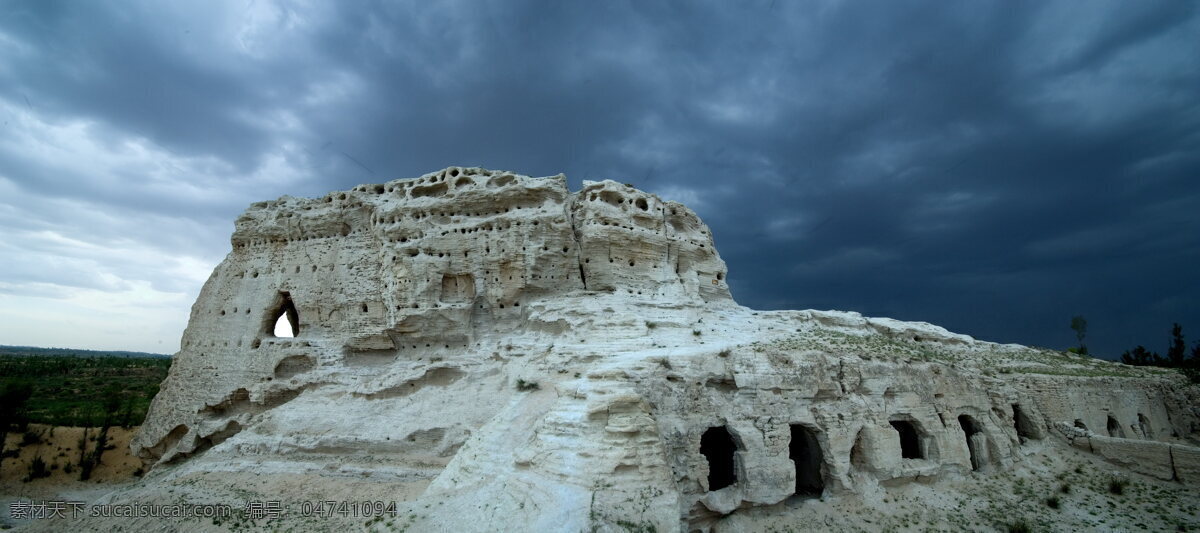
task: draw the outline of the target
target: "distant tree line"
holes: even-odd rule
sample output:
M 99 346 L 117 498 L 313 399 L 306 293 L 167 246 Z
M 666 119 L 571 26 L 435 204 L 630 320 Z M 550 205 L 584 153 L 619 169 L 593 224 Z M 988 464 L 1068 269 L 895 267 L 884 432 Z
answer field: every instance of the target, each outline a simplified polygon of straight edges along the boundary
M 1171 337 L 1165 357 L 1155 352 L 1147 350 L 1144 346 L 1140 345 L 1131 350 L 1125 351 L 1121 357 L 1121 362 L 1128 365 L 1176 368 L 1189 377 L 1192 382 L 1200 384 L 1200 341 L 1189 352 L 1186 347 L 1181 324 L 1175 323 L 1172 328 Z
M 61 348 L 48 348 L 21 346 L 0 345 L 0 355 L 48 357 L 102 357 L 125 358 L 156 358 L 169 359 L 170 355 L 164 354 L 128 351 L 98 350 L 92 350 Z

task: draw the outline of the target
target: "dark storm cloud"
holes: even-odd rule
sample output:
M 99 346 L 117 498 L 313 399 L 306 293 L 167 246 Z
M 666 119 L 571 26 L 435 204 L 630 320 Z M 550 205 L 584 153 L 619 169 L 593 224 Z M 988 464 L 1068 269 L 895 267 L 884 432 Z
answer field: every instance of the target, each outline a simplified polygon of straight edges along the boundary
M 0 222 L 23 235 L 88 233 L 94 240 L 212 262 L 227 250 L 232 218 L 249 202 L 285 194 L 314 195 L 357 184 L 413 176 L 454 164 L 510 169 L 537 176 L 566 172 L 574 187 L 583 179 L 617 179 L 689 204 L 712 226 L 740 303 L 763 308 L 835 308 L 930 322 L 992 340 L 1064 347 L 1072 342 L 1069 316 L 1083 312 L 1092 323 L 1091 347 L 1109 355 L 1138 343 L 1160 343 L 1174 320 L 1200 333 L 1194 266 L 1200 258 L 1200 192 L 1199 17 L 1191 3 L 1175 2 L 1090 4 L 1031 2 L 792 3 L 499 2 L 326 5 L 254 0 L 192 7 L 154 4 L 10 3 L 0 10 L 0 95 L 19 142 L 0 143 L 0 186 L 24 198 L 0 213 Z M 37 248 L 37 265 L 5 270 L 7 287 L 65 279 L 89 256 L 114 276 L 75 276 L 73 282 L 115 291 L 131 278 L 170 288 L 181 282 L 152 272 L 145 261 Z M 65 201 L 91 214 L 58 217 Z M 100 163 L 64 165 L 71 154 Z

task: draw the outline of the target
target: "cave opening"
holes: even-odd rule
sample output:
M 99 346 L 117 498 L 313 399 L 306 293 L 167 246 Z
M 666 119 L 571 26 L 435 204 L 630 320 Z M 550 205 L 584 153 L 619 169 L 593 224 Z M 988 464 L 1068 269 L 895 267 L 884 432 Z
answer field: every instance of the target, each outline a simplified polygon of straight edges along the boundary
M 982 432 L 982 428 L 978 421 L 969 415 L 959 415 L 958 420 L 963 431 L 966 439 L 972 470 L 980 470 L 986 463 L 986 456 L 987 452 L 986 445 L 985 436 Z
M 268 316 L 272 334 L 276 337 L 280 337 L 289 338 L 298 336 L 300 331 L 300 324 L 298 312 L 288 292 L 282 290 L 276 298 L 277 303 L 274 307 L 274 311 Z
M 1107 418 L 1107 431 L 1110 437 L 1119 438 L 1125 438 L 1125 434 L 1119 422 L 1110 414 Z
M 709 468 L 708 481 L 709 491 L 716 491 L 737 483 L 737 477 L 735 467 L 735 454 L 737 447 L 733 437 L 725 426 L 707 428 L 701 439 L 700 452 L 706 457 Z
M 865 433 L 865 429 L 860 429 L 851 448 L 850 457 L 851 464 L 855 469 L 864 470 L 869 466 L 869 460 L 866 453 Z
M 1025 412 L 1021 408 L 1019 404 L 1012 404 L 1014 424 L 1020 442 L 1023 443 L 1028 439 L 1040 439 L 1040 434 L 1037 429 L 1037 427 Z
M 1138 415 L 1138 421 L 1139 427 L 1144 437 L 1148 439 L 1153 439 L 1154 435 L 1151 424 L 1148 418 L 1144 414 L 1140 413 Z
M 820 496 L 824 488 L 822 469 L 823 461 L 821 448 L 814 430 L 808 427 L 796 424 L 791 426 L 791 439 L 789 445 L 789 458 L 794 462 L 796 473 L 795 494 L 803 496 Z
M 921 448 L 921 440 L 919 432 L 912 422 L 907 420 L 893 420 L 889 423 L 899 434 L 902 454 L 902 458 L 907 459 L 924 459 L 924 454 Z

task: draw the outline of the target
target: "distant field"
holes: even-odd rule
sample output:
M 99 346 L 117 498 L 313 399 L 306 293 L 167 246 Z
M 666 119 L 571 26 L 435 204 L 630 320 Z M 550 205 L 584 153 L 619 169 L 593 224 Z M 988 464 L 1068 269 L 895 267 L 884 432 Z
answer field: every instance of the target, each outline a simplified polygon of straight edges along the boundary
M 167 374 L 172 360 L 164 356 L 131 352 L 111 352 L 13 347 L 0 347 L 0 390 L 21 383 L 30 384 L 32 392 L 26 404 L 26 417 L 29 422 L 61 426 L 100 426 L 107 415 L 113 425 L 141 425 L 150 402 Z M 114 412 L 106 406 L 117 406 Z

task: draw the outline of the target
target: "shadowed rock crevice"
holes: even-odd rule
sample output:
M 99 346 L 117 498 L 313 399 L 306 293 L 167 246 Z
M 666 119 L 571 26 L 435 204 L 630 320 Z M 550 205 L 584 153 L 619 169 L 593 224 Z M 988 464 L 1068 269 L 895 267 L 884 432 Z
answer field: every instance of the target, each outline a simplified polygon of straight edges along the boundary
M 418 378 L 407 380 L 397 385 L 385 388 L 369 393 L 354 393 L 355 396 L 373 400 L 391 399 L 407 396 L 415 393 L 426 387 L 444 387 L 454 383 L 463 378 L 466 374 L 457 368 L 438 367 L 427 370 Z
M 987 439 L 980 424 L 974 417 L 965 414 L 958 417 L 958 422 L 962 430 L 965 437 L 972 470 L 982 470 L 989 462 Z
M 790 425 L 789 457 L 795 466 L 796 474 L 795 494 L 801 496 L 820 496 L 824 489 L 824 480 L 825 470 L 821 446 L 813 429 L 805 425 Z
M 1027 440 L 1034 439 L 1042 439 L 1042 432 L 1040 428 L 1018 404 L 1012 404 L 1014 426 L 1018 436 L 1022 443 Z
M 894 428 L 899 437 L 901 457 L 905 459 L 923 459 L 927 456 L 922 441 L 922 436 L 915 424 L 911 421 L 902 419 L 889 421 L 890 425 Z
M 707 482 L 709 491 L 717 491 L 735 484 L 738 480 L 736 471 L 735 456 L 737 446 L 732 435 L 725 426 L 709 428 L 702 434 L 700 446 L 700 453 L 706 458 L 708 465 L 708 473 Z
M 285 358 L 276 364 L 273 374 L 276 379 L 287 379 L 312 370 L 315 366 L 315 362 L 312 357 L 301 355 L 293 355 Z

